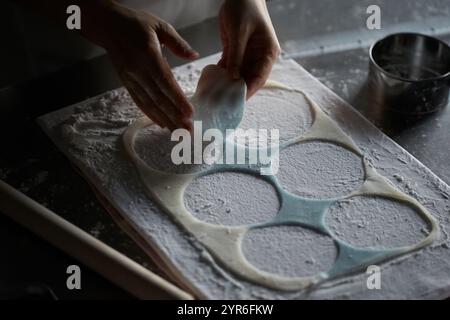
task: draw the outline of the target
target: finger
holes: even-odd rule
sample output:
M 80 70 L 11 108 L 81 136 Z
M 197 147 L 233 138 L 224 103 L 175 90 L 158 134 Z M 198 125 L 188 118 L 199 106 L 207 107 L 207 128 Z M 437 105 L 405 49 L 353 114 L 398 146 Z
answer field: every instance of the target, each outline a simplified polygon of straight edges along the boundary
M 245 32 L 242 34 L 234 34 L 230 35 L 228 52 L 227 55 L 227 69 L 230 75 L 234 79 L 240 79 L 240 71 L 245 52 L 246 46 L 248 41 L 248 37 Z
M 227 29 L 225 24 L 225 20 L 223 17 L 223 10 L 221 10 L 220 13 L 219 17 L 220 25 L 220 36 L 223 48 L 222 49 L 222 53 L 221 58 L 217 64 L 218 65 L 224 68 L 226 68 L 228 59 L 227 60 L 229 46 L 228 41 Z
M 143 111 L 145 115 L 149 118 L 156 124 L 160 127 L 164 129 L 170 127 L 170 124 L 166 124 L 162 119 L 162 117 L 158 115 L 158 112 L 155 112 L 155 110 L 151 108 L 145 107 L 143 106 L 148 106 L 148 102 L 146 103 L 145 103 L 139 98 L 139 94 L 136 89 L 128 89 L 128 91 L 130 95 L 136 103 L 139 108 Z
M 225 59 L 223 58 L 222 58 L 218 61 L 217 65 L 223 68 L 226 68 L 227 63 Z
M 224 47 L 223 50 L 221 58 L 217 64 L 219 66 L 226 69 L 227 65 L 227 60 L 228 62 L 227 55 L 227 51 L 228 49 Z
M 150 66 L 150 73 L 152 77 L 155 84 L 159 87 L 161 91 L 184 116 L 190 118 L 193 114 L 193 107 L 176 81 L 174 77 L 166 60 L 161 55 L 157 54 L 153 62 Z
M 244 78 L 247 84 L 247 99 L 254 95 L 266 82 L 271 72 L 275 59 L 272 55 L 267 54 L 263 56 L 258 59 L 246 62 L 247 67 L 244 71 Z
M 180 127 L 188 129 L 190 125 L 186 120 L 186 116 L 183 115 L 178 108 L 174 105 L 170 99 L 168 99 L 151 77 L 149 73 L 144 73 L 143 75 L 135 79 L 140 83 L 145 83 L 148 85 L 144 88 L 143 88 L 155 103 L 155 107 L 167 117 L 169 118 L 176 128 L 180 128 Z
M 167 128 L 167 124 L 163 123 L 162 119 L 149 108 L 143 113 L 149 118 L 156 124 L 162 128 Z M 143 101 L 139 96 L 135 89 L 128 88 L 128 91 L 130 95 L 138 107 L 142 110 L 147 109 L 143 106 L 147 105 Z
M 157 34 L 160 42 L 170 49 L 174 53 L 178 56 L 182 58 L 191 59 L 195 59 L 199 57 L 199 53 L 190 46 L 187 41 L 183 39 L 173 27 L 169 24 L 163 23 L 157 31 Z
M 149 107 L 152 101 L 148 97 L 146 93 L 131 79 L 125 75 L 121 75 L 122 80 L 129 93 L 133 100 L 140 109 L 154 122 L 158 125 L 163 128 L 167 127 L 167 123 L 166 125 L 159 116 L 154 114 Z
M 133 93 L 136 97 L 137 102 L 142 105 L 141 110 L 150 118 L 163 128 L 167 126 L 170 130 L 174 130 L 178 127 L 173 120 L 165 114 L 158 106 L 158 104 L 139 83 L 134 77 L 128 76 L 127 81 L 132 85 L 132 90 L 131 95 Z
M 255 76 L 247 81 L 247 100 L 251 98 L 261 87 L 263 87 L 267 80 L 267 77 L 259 76 Z

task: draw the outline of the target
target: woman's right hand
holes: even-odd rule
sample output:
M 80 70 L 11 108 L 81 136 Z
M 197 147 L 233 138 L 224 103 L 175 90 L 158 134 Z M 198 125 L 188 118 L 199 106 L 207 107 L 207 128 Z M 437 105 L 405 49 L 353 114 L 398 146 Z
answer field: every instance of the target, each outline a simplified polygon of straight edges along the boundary
M 197 58 L 198 55 L 170 24 L 149 13 L 129 9 L 112 1 L 92 1 L 96 4 L 89 8 L 85 18 L 86 22 L 81 31 L 85 37 L 106 49 L 124 84 L 138 107 L 151 119 L 161 127 L 166 127 L 172 130 L 179 128 L 191 129 L 193 108 L 172 74 L 170 67 L 162 53 L 161 46 L 165 46 L 178 56 L 189 60 Z

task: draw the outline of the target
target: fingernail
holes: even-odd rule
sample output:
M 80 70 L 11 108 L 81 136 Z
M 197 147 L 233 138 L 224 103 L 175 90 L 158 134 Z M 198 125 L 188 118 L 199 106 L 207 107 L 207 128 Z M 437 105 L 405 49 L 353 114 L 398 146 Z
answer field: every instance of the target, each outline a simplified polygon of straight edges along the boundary
M 189 53 L 189 56 L 192 58 L 198 58 L 200 55 L 198 52 L 192 49 L 191 49 Z

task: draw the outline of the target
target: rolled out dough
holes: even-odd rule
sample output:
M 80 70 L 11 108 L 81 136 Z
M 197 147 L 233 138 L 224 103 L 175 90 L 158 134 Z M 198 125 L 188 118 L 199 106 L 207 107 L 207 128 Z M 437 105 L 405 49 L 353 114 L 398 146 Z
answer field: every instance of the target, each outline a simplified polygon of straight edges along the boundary
M 419 202 L 395 188 L 369 165 L 354 142 L 301 90 L 292 88 L 269 79 L 262 90 L 278 90 L 294 92 L 307 101 L 308 105 L 298 106 L 312 109 L 314 121 L 305 135 L 293 137 L 282 144 L 281 150 L 301 143 L 322 142 L 316 152 L 321 156 L 329 156 L 332 162 L 334 154 L 326 154 L 326 149 L 330 146 L 339 146 L 356 155 L 364 166 L 364 182 L 360 185 L 346 190 L 347 194 L 337 198 L 319 197 L 313 195 L 313 199 L 296 195 L 284 189 L 275 175 L 261 177 L 258 166 L 253 167 L 246 164 L 218 164 L 193 173 L 173 173 L 159 170 L 148 165 L 134 150 L 135 137 L 144 128 L 153 124 L 151 120 L 146 117 L 139 119 L 124 132 L 123 140 L 125 149 L 135 165 L 153 200 L 212 254 L 217 262 L 227 270 L 248 281 L 277 290 L 298 291 L 334 278 L 346 276 L 375 264 L 412 252 L 432 243 L 439 235 L 439 227 L 436 221 Z M 199 220 L 185 208 L 184 194 L 187 187 L 198 177 L 225 171 L 251 173 L 261 179 L 265 178 L 272 184 L 280 198 L 281 206 L 279 212 L 273 217 L 262 222 L 237 226 L 227 226 Z M 360 248 L 357 243 L 351 244 L 345 242 L 329 229 L 325 221 L 328 209 L 336 202 L 357 197 L 379 197 L 396 201 L 414 208 L 429 227 L 429 234 L 415 243 L 409 243 L 401 246 L 376 248 Z M 331 238 L 337 247 L 338 253 L 336 259 L 329 269 L 303 277 L 292 277 L 282 276 L 259 269 L 250 263 L 243 254 L 242 242 L 248 232 L 257 229 L 296 225 L 315 231 Z M 245 98 L 245 83 L 229 83 L 227 74 L 219 67 L 210 65 L 204 69 L 195 94 L 192 99 L 195 109 L 202 113 L 197 119 L 206 123 L 206 128 L 219 128 L 223 133 L 227 129 L 236 129 L 240 123 L 244 112 Z M 271 151 L 272 157 L 281 156 L 280 163 L 287 161 L 302 163 L 302 159 L 285 157 L 284 153 L 274 155 Z M 231 190 L 241 190 L 241 185 L 232 185 Z M 296 182 L 295 177 L 290 176 L 283 179 Z M 310 165 L 303 163 L 303 170 L 311 169 Z M 252 197 L 259 198 L 259 193 L 253 193 Z M 248 213 L 243 209 L 240 214 L 244 216 Z M 401 225 L 404 221 L 397 221 L 396 224 Z
M 62 151 L 80 168 L 84 175 L 105 197 L 143 241 L 156 249 L 166 267 L 177 273 L 183 282 L 199 297 L 220 299 L 363 298 L 421 298 L 440 297 L 450 286 L 450 266 L 449 233 L 450 188 L 291 60 L 280 60 L 274 67 L 271 78 L 294 89 L 272 87 L 260 91 L 246 105 L 241 126 L 266 128 L 268 124 L 279 129 L 284 146 L 280 153 L 280 171 L 276 177 L 261 179 L 251 170 L 215 171 L 214 166 L 200 165 L 187 168 L 173 168 L 163 163 L 164 152 L 160 147 L 168 134 L 140 119 L 142 115 L 122 88 L 47 115 L 40 119 L 40 124 Z M 144 172 L 149 168 L 160 177 L 182 177 L 183 183 L 171 181 L 157 196 L 178 195 L 176 186 L 185 185 L 184 198 L 156 204 L 148 180 L 142 180 L 134 162 L 130 161 L 122 140 L 125 130 L 133 137 L 134 149 L 130 152 L 145 163 Z M 366 286 L 367 274 L 352 269 L 356 266 L 349 260 L 356 254 L 368 259 L 379 258 L 382 271 L 382 290 L 368 290 Z M 203 66 L 217 61 L 219 56 L 213 56 L 179 68 L 174 71 L 184 90 L 192 93 Z M 302 206 L 317 203 L 299 215 L 285 206 L 303 198 Z M 242 191 L 218 195 L 220 188 L 234 184 L 247 185 Z M 303 159 L 311 171 L 291 159 L 295 157 Z M 199 234 L 204 229 L 218 231 L 217 235 Z M 246 206 L 248 213 L 244 220 L 238 209 Z M 298 290 L 318 280 L 320 284 L 305 290 Z M 174 204 L 173 211 L 161 208 L 164 203 Z M 317 215 L 309 214 L 320 205 L 324 209 Z M 226 256 L 219 255 L 224 248 L 230 249 Z M 371 233 L 372 227 L 382 230 L 375 235 Z M 367 208 L 367 212 L 360 212 L 360 208 Z M 283 162 L 283 154 L 289 159 Z M 188 230 L 192 222 L 196 226 Z

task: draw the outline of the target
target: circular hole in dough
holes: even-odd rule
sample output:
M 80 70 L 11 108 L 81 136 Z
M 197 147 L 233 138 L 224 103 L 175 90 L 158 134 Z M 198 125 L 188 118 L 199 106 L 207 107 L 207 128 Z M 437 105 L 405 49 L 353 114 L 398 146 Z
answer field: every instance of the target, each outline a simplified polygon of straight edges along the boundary
M 171 154 L 173 147 L 179 143 L 178 141 L 171 141 L 171 132 L 167 129 L 163 129 L 154 124 L 141 129 L 136 135 L 135 138 L 134 149 L 137 155 L 150 167 L 163 172 L 180 174 L 198 172 L 203 171 L 211 167 L 210 165 L 204 164 L 185 164 L 175 165 L 171 158 Z M 191 161 L 193 161 L 193 152 L 191 149 Z
M 364 168 L 362 158 L 343 147 L 327 142 L 307 142 L 292 145 L 281 151 L 280 154 L 279 170 L 277 176 L 284 189 L 294 194 L 308 198 L 332 198 L 346 195 L 359 188 L 364 183 Z
M 418 243 L 422 240 L 429 234 L 430 230 L 428 223 L 423 220 L 416 208 L 403 202 L 391 199 L 381 197 L 363 196 L 355 196 L 335 203 L 328 209 L 326 217 L 326 223 L 331 232 L 339 239 L 357 247 L 364 248 L 372 247 L 375 248 L 390 248 L 413 245 Z
M 284 142 L 302 135 L 310 128 L 313 122 L 313 114 L 310 106 L 304 97 L 300 93 L 279 89 L 262 89 L 250 99 L 245 106 L 244 115 L 239 128 L 246 130 L 251 129 L 264 129 L 268 130 L 268 141 L 271 142 L 271 137 L 270 130 L 275 129 L 279 129 L 280 142 Z
M 331 237 L 321 234 L 309 229 L 298 226 L 279 226 L 275 227 L 258 228 L 249 230 L 244 237 L 242 245 L 242 250 L 244 255 L 249 262 L 260 270 L 287 277 L 294 277 L 313 276 L 331 269 L 336 259 L 337 253 L 337 248 Z
M 269 183 L 258 177 L 248 174 L 230 171 L 228 172 L 218 172 L 202 176 L 194 180 L 186 189 L 184 195 L 184 202 L 187 209 L 198 219 L 213 224 L 220 225 L 233 226 L 265 222 L 275 217 L 279 210 L 280 204 L 278 195 L 274 187 Z

